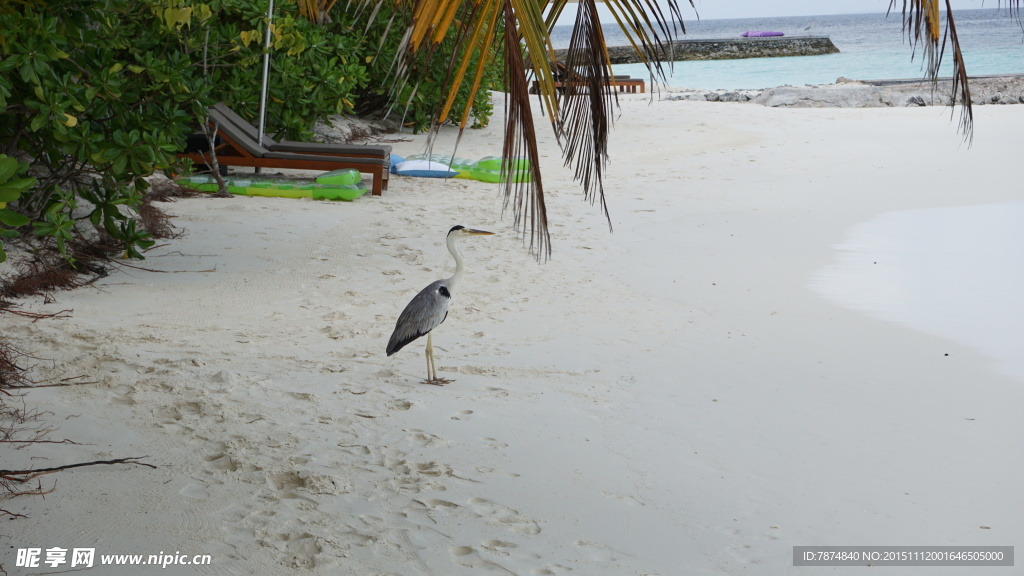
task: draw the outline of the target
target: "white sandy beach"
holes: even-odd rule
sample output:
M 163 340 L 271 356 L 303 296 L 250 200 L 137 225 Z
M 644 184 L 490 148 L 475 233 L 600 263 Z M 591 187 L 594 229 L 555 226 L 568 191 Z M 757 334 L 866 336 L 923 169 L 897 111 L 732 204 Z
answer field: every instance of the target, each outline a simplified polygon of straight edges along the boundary
M 627 576 L 826 574 L 1015 574 L 1020 568 L 793 567 L 796 545 L 1024 545 L 1023 374 L 1000 347 L 921 325 L 899 303 L 934 300 L 944 304 L 922 313 L 936 322 L 967 309 L 973 331 L 1021 346 L 1021 324 L 991 324 L 1022 316 L 1018 287 L 992 286 L 986 275 L 949 293 L 965 259 L 1021 272 L 1021 244 L 964 236 L 958 210 L 1021 201 L 1020 142 L 1024 106 L 977 107 L 974 147 L 963 146 L 947 108 L 775 109 L 749 104 L 664 101 L 622 96 L 606 187 L 615 233 L 572 181 L 544 119 L 539 118 L 554 258 L 539 266 L 526 251 L 493 184 L 395 177 L 382 197 L 335 203 L 278 198 L 187 199 L 164 205 L 185 236 L 150 251 L 141 265 L 167 273 L 122 269 L 88 287 L 24 302 L 25 311 L 73 310 L 68 319 L 37 321 L 0 314 L 0 330 L 43 359 L 36 375 L 84 375 L 95 384 L 33 391 L 27 401 L 49 412 L 54 436 L 82 443 L 1 450 L 4 469 L 141 455 L 159 468 L 96 466 L 50 476 L 54 493 L 4 502 L 2 507 L 31 516 L 2 524 L 0 562 L 9 574 L 53 574 L 70 568 L 15 568 L 17 548 L 95 548 L 98 554 L 210 554 L 210 567 L 94 567 L 85 574 L 534 575 Z M 422 339 L 388 359 L 383 350 L 400 311 L 417 290 L 452 271 L 443 236 L 455 223 L 499 233 L 461 242 L 469 269 L 447 320 L 433 335 L 439 371 L 456 381 L 443 387 L 425 385 Z M 947 225 L 924 228 L 943 252 L 916 259 L 898 258 L 900 241 L 868 246 L 853 233 L 889 213 L 941 209 Z M 456 154 L 469 158 L 500 154 L 500 121 L 467 133 Z M 400 156 L 423 152 L 423 135 L 393 145 Z M 455 134 L 445 134 L 433 151 L 450 154 Z M 867 260 L 893 273 L 866 276 Z M 1004 219 L 991 224 L 1019 228 L 1020 220 Z

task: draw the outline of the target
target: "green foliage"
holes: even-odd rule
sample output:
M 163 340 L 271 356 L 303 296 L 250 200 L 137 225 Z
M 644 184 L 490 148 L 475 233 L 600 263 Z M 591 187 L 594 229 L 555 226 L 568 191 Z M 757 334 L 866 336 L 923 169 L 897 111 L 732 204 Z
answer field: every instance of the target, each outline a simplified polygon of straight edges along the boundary
M 74 222 L 71 218 L 71 214 L 76 206 L 76 197 L 68 192 L 62 191 L 57 194 L 59 199 L 51 202 L 40 221 L 32 222 L 36 235 L 49 237 L 54 239 L 61 254 L 70 260 L 67 249 L 67 245 L 74 237 Z
M 123 258 L 129 258 L 142 259 L 143 257 L 138 249 L 147 249 L 156 243 L 151 239 L 152 235 L 149 232 L 137 230 L 137 222 L 134 220 L 127 220 L 119 224 L 119 235 L 127 240 L 125 243 L 126 249 Z
M 32 221 L 31 231 L 54 244 L 68 258 L 68 243 L 83 233 L 79 221 L 92 221 L 96 212 L 109 216 L 109 205 L 92 202 L 88 191 L 102 188 L 127 213 L 120 218 L 130 218 L 141 194 L 148 187 L 145 177 L 172 165 L 192 128 L 194 115 L 188 112 L 198 98 L 205 98 L 205 90 L 189 61 L 159 31 L 160 22 L 127 0 L 91 1 L 51 0 L 42 6 L 26 5 L 23 10 L 0 13 L 0 103 L 5 109 L 0 118 L 0 145 L 32 158 L 31 172 L 36 176 L 35 185 L 23 191 L 13 204 L 26 221 L 11 225 L 8 235 Z M 105 230 L 131 253 L 143 245 L 138 237 L 113 226 Z
M 369 85 L 361 95 L 361 100 L 372 105 L 387 101 L 395 106 L 396 113 L 401 115 L 404 125 L 417 132 L 429 130 L 431 118 L 436 114 L 447 97 L 451 81 L 450 67 L 453 52 L 461 47 L 456 41 L 459 32 L 452 28 L 437 49 L 411 62 L 412 69 L 409 75 L 413 83 L 400 85 L 397 94 L 391 95 L 392 81 Z M 503 90 L 504 65 L 500 50 L 495 47 L 494 51 L 484 55 L 489 61 L 481 82 L 481 89 L 471 104 L 468 78 L 459 89 L 451 110 L 460 111 L 470 105 L 473 121 L 472 127 L 477 128 L 488 125 L 493 109 L 488 90 Z M 369 28 L 368 37 L 384 37 L 379 57 L 371 57 L 370 72 L 376 78 L 384 79 L 391 71 L 403 36 L 393 32 L 385 34 L 387 18 L 378 18 Z M 475 53 L 470 56 L 469 69 L 474 69 L 481 54 Z M 404 29 L 407 22 L 400 25 L 392 23 L 391 28 Z
M 7 207 L 9 203 L 17 201 L 23 192 L 31 188 L 36 183 L 34 178 L 21 176 L 27 169 L 26 165 L 4 155 L 0 153 L 0 264 L 6 260 L 7 256 L 3 248 L 2 238 L 17 237 L 17 231 L 13 229 L 25 225 L 29 222 L 28 218 Z
M 86 231 L 81 226 L 89 224 L 123 244 L 126 256 L 141 257 L 141 251 L 153 243 L 135 225 L 137 201 L 149 186 L 145 177 L 176 165 L 176 156 L 211 102 L 224 100 L 254 115 L 260 86 L 262 41 L 266 15 L 249 0 L 212 0 L 209 4 L 176 0 L 51 0 L 0 14 L 0 147 L 32 158 L 32 171 L 38 179 L 3 203 L 13 202 L 18 212 L 3 208 L 4 237 L 30 230 L 70 258 L 68 244 Z M 273 26 L 274 69 L 270 89 L 269 125 L 292 138 L 305 137 L 318 116 L 351 111 L 354 89 L 367 81 L 366 69 L 348 54 L 358 50 L 348 38 L 304 21 L 282 15 Z
M 366 21 L 355 19 L 345 8 L 354 12 L 360 9 L 357 3 L 340 3 L 331 11 L 329 22 L 317 25 L 288 14 L 296 9 L 291 3 L 279 10 L 273 24 L 271 69 L 268 88 L 267 131 L 292 140 L 308 139 L 316 120 L 331 114 L 374 113 L 394 102 L 405 115 L 406 124 L 418 130 L 427 128 L 432 112 L 443 102 L 448 90 L 448 65 L 456 34 L 454 29 L 431 60 L 423 63 L 417 77 L 420 81 L 416 88 L 408 86 L 392 98 L 389 78 L 401 38 L 399 34 L 385 34 L 388 18 L 378 18 L 367 27 Z M 219 88 L 215 100 L 223 101 L 246 118 L 256 118 L 258 110 L 265 22 L 264 4 L 243 0 L 221 0 L 213 16 L 209 46 L 210 54 L 209 83 Z M 486 125 L 493 111 L 486 89 L 500 89 L 502 80 L 501 60 L 489 55 L 494 60 L 483 80 L 484 91 L 474 101 L 472 108 L 476 126 Z M 194 54 L 202 44 L 196 41 L 206 32 L 192 31 L 188 37 L 188 51 Z M 454 107 L 458 110 L 468 102 L 469 90 L 463 87 Z
M 353 22 L 338 10 L 335 20 L 327 25 L 316 25 L 296 16 L 295 4 L 278 2 L 272 28 L 271 54 L 266 125 L 269 132 L 291 139 L 304 139 L 310 137 L 315 121 L 328 115 L 353 113 L 357 90 L 370 81 L 362 58 L 366 42 L 353 31 Z M 210 19 L 179 28 L 180 49 L 200 72 L 204 85 L 214 87 L 206 104 L 221 100 L 248 119 L 256 118 L 258 111 L 262 76 L 264 38 L 266 33 L 266 3 L 247 0 L 217 0 L 209 3 Z M 160 5 L 184 5 L 179 0 L 158 0 Z
M 70 258 L 69 244 L 92 228 L 122 244 L 126 256 L 137 257 L 153 242 L 136 225 L 138 201 L 149 186 L 145 177 L 177 165 L 176 155 L 205 116 L 206 106 L 221 100 L 249 119 L 257 116 L 266 28 L 266 3 L 249 0 L 29 0 L 17 10 L 0 10 L 0 149 L 31 159 L 32 184 L 22 177 L 16 195 L 1 191 L 0 203 L 12 203 L 0 212 L 3 237 L 32 233 Z M 289 139 L 308 139 L 315 121 L 327 115 L 352 113 L 359 102 L 383 104 L 383 89 L 399 36 L 358 23 L 341 7 L 335 7 L 326 24 L 314 24 L 298 16 L 295 3 L 280 2 L 272 27 L 267 132 Z M 400 94 L 408 104 L 409 124 L 421 130 L 447 91 L 447 58 L 441 56 L 426 64 L 419 89 Z M 473 105 L 478 125 L 486 123 L 492 111 L 486 90 Z M 497 87 L 501 78 L 487 76 L 484 86 Z M 456 106 L 467 102 L 466 90 Z

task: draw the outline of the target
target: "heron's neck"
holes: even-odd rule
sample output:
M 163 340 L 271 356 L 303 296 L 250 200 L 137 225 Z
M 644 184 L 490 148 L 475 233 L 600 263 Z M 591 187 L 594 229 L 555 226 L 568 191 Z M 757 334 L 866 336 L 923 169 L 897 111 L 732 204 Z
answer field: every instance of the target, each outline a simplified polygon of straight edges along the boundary
M 454 288 L 458 285 L 462 278 L 464 273 L 464 259 L 457 247 L 457 237 L 454 235 L 449 235 L 447 239 L 447 246 L 448 250 L 454 258 L 456 263 L 456 269 L 454 275 L 448 279 L 449 290 L 454 292 Z

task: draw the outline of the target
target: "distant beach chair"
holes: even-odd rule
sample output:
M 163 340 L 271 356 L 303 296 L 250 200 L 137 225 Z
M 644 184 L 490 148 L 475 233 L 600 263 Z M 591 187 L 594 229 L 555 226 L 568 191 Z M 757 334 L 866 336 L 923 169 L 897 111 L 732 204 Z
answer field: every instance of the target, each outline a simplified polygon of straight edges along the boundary
M 554 84 L 556 91 L 563 92 L 570 86 L 577 90 L 589 88 L 589 83 L 577 72 L 572 70 L 562 62 L 552 61 L 552 69 L 555 80 Z M 609 81 L 605 82 L 604 87 L 609 90 L 625 93 L 645 93 L 645 82 L 641 79 L 634 79 L 627 75 L 615 75 Z M 530 93 L 536 94 L 540 93 L 539 81 L 534 80 Z
M 216 146 L 217 162 L 222 166 L 239 166 L 330 171 L 340 169 L 351 168 L 373 177 L 371 189 L 373 195 L 380 195 L 387 189 L 390 170 L 390 146 L 378 146 L 310 143 L 302 142 L 279 142 L 265 135 L 261 146 L 257 138 L 259 130 L 221 102 L 209 107 L 209 123 L 217 129 L 217 135 L 223 141 Z M 209 161 L 198 151 L 187 151 L 177 155 L 205 165 Z

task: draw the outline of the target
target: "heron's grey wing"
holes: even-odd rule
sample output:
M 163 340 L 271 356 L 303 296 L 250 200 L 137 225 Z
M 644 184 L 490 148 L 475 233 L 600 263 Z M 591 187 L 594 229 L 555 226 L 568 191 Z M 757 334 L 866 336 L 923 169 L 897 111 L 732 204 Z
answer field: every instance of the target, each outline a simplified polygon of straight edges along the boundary
M 387 355 L 390 356 L 412 341 L 426 334 L 443 322 L 446 317 L 450 304 L 451 297 L 444 280 L 439 280 L 432 283 L 418 293 L 409 303 L 400 315 L 393 333 L 387 346 Z

